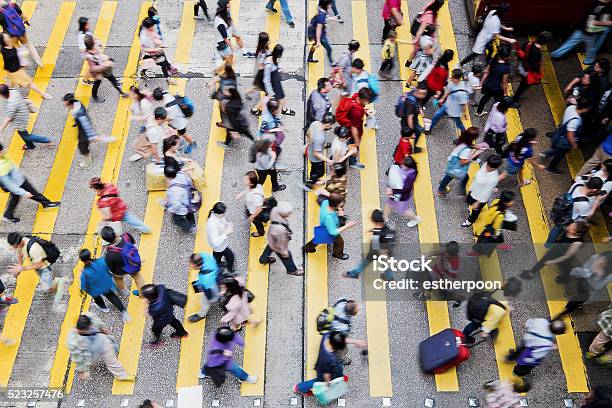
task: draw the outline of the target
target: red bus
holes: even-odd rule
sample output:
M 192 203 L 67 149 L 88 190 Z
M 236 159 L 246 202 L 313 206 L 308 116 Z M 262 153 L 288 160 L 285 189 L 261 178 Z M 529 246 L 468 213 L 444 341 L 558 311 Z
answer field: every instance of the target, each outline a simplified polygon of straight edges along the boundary
M 492 7 L 502 3 L 506 3 L 510 4 L 510 9 L 508 13 L 504 18 L 504 23 L 511 25 L 534 25 L 557 26 L 567 26 L 579 23 L 592 3 L 592 0 L 466 0 L 470 17 L 472 24 L 476 24 L 479 18 L 484 19 L 488 10 Z

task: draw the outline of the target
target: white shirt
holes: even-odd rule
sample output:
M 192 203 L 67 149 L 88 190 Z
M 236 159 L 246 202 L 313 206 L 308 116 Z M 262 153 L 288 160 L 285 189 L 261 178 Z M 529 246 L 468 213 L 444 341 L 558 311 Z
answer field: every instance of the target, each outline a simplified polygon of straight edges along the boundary
M 473 151 L 473 149 L 469 147 L 467 148 L 466 149 L 467 145 L 463 143 L 461 143 L 453 149 L 450 155 L 451 156 L 458 156 L 460 159 L 465 160 L 469 160 L 471 155 Z
M 576 111 L 577 107 L 574 105 L 570 105 L 565 109 L 563 118 L 562 123 L 567 125 L 567 132 L 574 132 L 578 130 L 582 124 L 582 120 L 580 116 Z
M 586 197 L 589 201 L 574 201 L 573 206 L 572 215 L 572 219 L 575 220 L 589 216 L 596 200 L 595 196 L 591 197 Z M 581 197 L 585 197 L 584 191 L 584 187 L 577 187 L 572 193 L 572 198 Z M 572 191 L 576 185 L 575 183 L 568 191 Z
M 499 181 L 499 173 L 498 169 L 491 171 L 487 171 L 487 165 L 483 164 L 475 176 L 470 189 L 470 193 L 471 197 L 481 203 L 485 203 L 489 201 L 493 193 L 493 192 Z
M 167 112 L 167 118 L 169 121 L 171 127 L 177 130 L 181 130 L 187 128 L 187 120 L 178 104 L 179 103 L 168 106 L 167 105 L 175 101 L 175 97 L 171 94 L 166 92 L 163 97 L 164 106 Z
M 254 188 L 248 190 L 245 195 L 245 203 L 248 213 L 252 214 L 256 211 L 257 207 L 261 207 L 263 205 L 264 199 L 263 187 L 261 184 L 257 184 Z
M 144 116 L 148 118 L 152 116 L 154 112 L 154 107 L 151 101 L 147 98 L 143 98 L 139 103 L 132 103 L 131 110 L 133 115 L 138 116 Z M 146 119 L 144 122 L 146 123 Z
M 228 244 L 228 234 L 225 232 L 229 225 L 225 217 L 219 218 L 214 212 L 208 219 L 206 224 L 207 240 L 209 245 L 213 250 L 215 252 L 222 252 L 227 248 Z
M 148 122 L 146 128 L 146 136 L 150 144 L 156 144 L 157 150 L 159 157 L 163 157 L 163 141 L 166 136 L 163 126 L 157 124 L 154 118 L 152 116 Z
M 612 190 L 612 180 L 609 180 L 602 169 L 591 172 L 583 176 L 577 176 L 575 182 L 583 184 L 589 179 L 593 177 L 599 178 L 603 181 L 603 185 L 602 190 L 609 194 Z
M 496 10 L 491 10 L 486 17 L 481 30 L 478 35 L 472 48 L 472 52 L 479 54 L 483 54 L 487 43 L 497 34 L 501 33 L 501 22 L 499 18 L 496 13 Z
M 86 50 L 85 39 L 86 36 L 88 35 L 92 37 L 93 37 L 93 33 L 91 31 L 83 32 L 79 31 L 77 35 L 77 43 L 79 48 L 81 52 L 82 57 L 84 57 L 84 54 Z

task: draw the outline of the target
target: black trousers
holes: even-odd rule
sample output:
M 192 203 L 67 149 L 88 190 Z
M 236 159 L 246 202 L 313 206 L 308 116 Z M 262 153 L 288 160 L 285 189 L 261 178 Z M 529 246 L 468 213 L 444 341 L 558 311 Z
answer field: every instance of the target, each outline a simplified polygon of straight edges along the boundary
M 280 259 L 286 269 L 288 273 L 293 273 L 297 271 L 297 268 L 293 260 L 291 252 L 290 251 L 288 257 L 284 257 L 280 254 L 276 253 Z M 261 264 L 265 264 L 269 263 L 269 258 L 273 252 L 271 248 L 267 245 L 264 250 L 260 256 L 259 261 Z
M 121 312 L 125 311 L 125 308 L 118 296 L 112 291 L 109 292 L 95 297 L 93 297 L 95 303 L 101 308 L 106 308 L 106 305 L 103 296 L 107 298 L 117 309 Z
M 325 172 L 325 162 L 311 162 L 311 166 L 309 175 L 309 179 L 306 183 L 312 185 L 314 184 L 322 177 L 324 176 Z
M 254 218 L 252 222 L 255 227 L 256 227 L 257 233 L 261 236 L 265 234 L 264 222 L 261 219 L 261 213 L 256 217 Z M 245 213 L 247 217 L 251 217 L 251 213 L 249 213 L 248 209 L 245 208 Z
M 235 269 L 234 264 L 235 258 L 234 254 L 229 247 L 223 251 L 219 252 L 213 251 L 213 256 L 219 266 L 222 266 L 222 259 L 225 258 L 225 265 L 230 272 L 234 272 Z
M 471 53 L 462 60 L 461 59 L 460 65 L 463 65 L 468 62 L 481 55 L 476 53 L 472 52 Z
M 109 75 L 111 76 L 104 77 L 109 80 L 116 90 L 120 93 L 122 93 L 121 87 L 117 79 L 114 75 Z M 98 91 L 102 81 L 102 79 L 94 81 L 94 82 L 92 90 L 92 97 L 97 99 L 98 95 Z
M 570 244 L 554 244 L 542 257 L 530 270 L 531 272 L 536 273 L 540 271 L 545 265 L 545 262 L 558 258 L 562 256 L 566 253 L 569 248 Z M 574 257 L 573 257 L 561 262 L 557 265 L 561 273 L 561 276 L 567 276 L 571 270 L 574 263 Z
M 210 17 L 208 13 L 208 8 L 206 3 L 205 0 L 199 0 L 198 2 L 194 2 L 194 15 L 197 16 L 199 15 L 199 8 L 202 8 L 203 12 L 206 17 L 206 18 L 210 19 Z
M 389 59 L 385 59 L 383 60 L 379 69 L 380 72 L 385 73 L 390 73 L 393 67 L 394 63 L 393 57 Z
M 272 191 L 277 190 L 279 185 L 278 180 L 278 174 L 276 169 L 272 167 L 272 169 L 265 170 L 261 170 L 257 169 L 256 171 L 258 178 L 258 183 L 262 185 L 264 184 L 268 176 L 269 175 L 271 179 L 272 187 Z
M 24 182 L 20 187 L 32 195 L 31 199 L 38 202 L 44 206 L 50 203 L 50 200 L 37 191 L 29 182 L 26 178 Z M 8 218 L 14 218 L 14 212 L 19 202 L 21 197 L 15 194 L 11 193 L 8 201 L 4 216 Z
M 195 217 L 195 213 L 188 213 L 185 215 L 172 214 L 173 221 L 180 229 L 184 231 L 189 232 L 196 226 Z
M 518 88 L 517 89 L 514 93 L 514 100 L 518 100 L 524 92 L 530 86 L 527 81 L 527 77 L 522 75 L 521 80 L 521 81 Z
M 178 335 L 183 335 L 187 334 L 187 333 L 180 321 L 175 317 L 173 315 L 173 319 L 168 323 L 161 324 L 154 321 L 151 329 L 155 337 L 155 340 L 158 341 L 160 337 L 163 330 L 168 324 L 175 329 L 175 333 Z
M 337 235 L 333 243 L 333 250 L 332 252 L 334 257 L 341 257 L 344 253 L 344 241 L 341 235 Z M 315 252 L 317 244 L 315 244 L 312 240 L 307 243 L 302 248 L 304 252 Z
M 503 100 L 504 96 L 503 90 L 490 90 L 486 88 L 483 88 L 482 95 L 478 105 L 477 111 L 478 115 L 482 113 L 487 102 L 492 98 L 494 98 L 495 102 L 499 102 Z
M 388 37 L 389 33 L 392 29 L 395 29 L 395 26 L 394 26 L 389 23 L 390 19 L 385 19 L 384 21 L 384 25 L 382 35 L 382 39 L 383 43 Z
M 159 62 L 156 61 L 156 64 L 160 67 L 165 78 L 169 78 L 170 75 L 169 72 L 171 66 L 164 54 L 164 60 Z M 153 56 L 147 55 L 143 57 L 143 60 L 146 59 L 156 58 Z M 140 72 L 144 73 L 144 69 Z

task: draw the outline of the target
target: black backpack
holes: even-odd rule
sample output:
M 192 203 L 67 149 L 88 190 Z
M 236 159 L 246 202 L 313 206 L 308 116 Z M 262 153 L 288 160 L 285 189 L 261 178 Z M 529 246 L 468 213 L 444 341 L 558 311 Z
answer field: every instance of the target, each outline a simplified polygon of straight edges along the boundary
M 319 334 L 324 334 L 330 332 L 332 325 L 333 321 L 338 321 L 342 323 L 346 324 L 350 326 L 350 320 L 345 318 L 340 317 L 335 315 L 335 307 L 342 303 L 347 303 L 347 300 L 343 298 L 337 301 L 333 306 L 329 306 L 322 310 L 317 317 L 316 324 L 317 330 Z
M 185 308 L 187 301 L 187 295 L 172 289 L 167 289 L 167 292 L 170 303 L 181 308 Z
M 492 305 L 496 305 L 503 308 L 505 311 L 506 307 L 498 301 L 493 298 L 492 296 L 494 292 L 477 292 L 472 295 L 468 301 L 467 306 L 467 317 L 469 321 L 477 323 L 482 323 L 484 320 L 490 306 Z
M 572 218 L 573 206 L 575 202 L 588 201 L 588 198 L 584 196 L 576 197 L 572 197 L 573 192 L 583 184 L 576 184 L 570 191 L 556 198 L 551 209 L 551 219 L 556 225 L 565 226 L 571 224 L 573 220 Z
M 31 248 L 34 243 L 38 243 L 43 249 L 46 255 L 44 259 L 50 264 L 54 263 L 59 259 L 61 252 L 55 244 L 50 241 L 43 239 L 39 237 L 30 236 L 26 236 L 29 240 L 26 249 L 29 254 Z
M 270 219 L 271 210 L 275 207 L 277 206 L 277 201 L 274 197 L 270 196 L 272 197 L 265 198 L 263 203 L 262 210 L 259 215 L 259 219 L 263 222 L 265 223 L 269 221 Z

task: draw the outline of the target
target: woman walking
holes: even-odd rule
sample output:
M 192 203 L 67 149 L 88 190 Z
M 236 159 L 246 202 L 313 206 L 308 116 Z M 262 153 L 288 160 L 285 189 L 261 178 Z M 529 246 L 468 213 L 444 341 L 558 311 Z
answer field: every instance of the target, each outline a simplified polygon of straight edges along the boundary
M 177 69 L 170 64 L 165 54 L 166 45 L 159 34 L 154 20 L 148 17 L 143 20 L 139 35 L 143 56 L 143 61 L 150 59 L 154 61 L 161 69 L 164 77 L 169 84 L 173 84 L 173 80 L 170 79 L 170 74 L 174 75 L 177 73 Z M 146 72 L 147 68 L 143 66 L 141 69 L 141 77 L 147 77 Z
M 273 148 L 273 142 L 267 138 L 263 138 L 258 141 L 255 146 L 255 166 L 258 179 L 258 183 L 263 185 L 269 175 L 271 179 L 272 187 L 273 192 L 281 191 L 285 189 L 286 185 L 278 183 L 278 173 L 275 167 L 277 157 L 277 153 Z
M 421 37 L 425 32 L 428 27 L 432 27 L 434 30 L 432 37 L 435 41 L 435 33 L 437 25 L 437 18 L 439 11 L 444 4 L 444 0 L 431 0 L 417 16 L 412 24 L 411 31 L 414 37 L 411 43 L 415 45 L 406 63 L 406 67 L 410 66 L 415 56 L 417 51 L 419 51 L 420 46 L 419 46 Z
M 86 52 L 85 56 L 89 66 L 89 71 L 94 80 L 92 91 L 92 101 L 100 103 L 104 102 L 104 98 L 98 98 L 98 91 L 103 78 L 107 78 L 123 98 L 129 96 L 121 90 L 121 86 L 113 73 L 113 69 L 114 63 L 112 59 L 102 53 L 96 45 L 94 38 L 88 35 L 85 39 Z
M 245 211 L 250 222 L 252 222 L 255 227 L 257 232 L 251 233 L 251 237 L 259 237 L 263 236 L 265 232 L 264 225 L 264 221 L 262 217 L 264 208 L 264 198 L 263 186 L 259 184 L 257 175 L 253 170 L 246 173 L 243 179 L 243 183 L 247 189 L 235 195 L 237 199 L 244 199 L 245 205 Z
M 417 216 L 413 210 L 409 208 L 413 202 L 412 198 L 413 194 L 413 186 L 418 173 L 416 161 L 410 156 L 406 156 L 399 166 L 395 165 L 391 166 L 388 177 L 388 182 L 386 190 L 387 199 L 385 203 L 384 212 L 384 218 L 388 220 L 392 210 L 409 219 L 408 227 L 412 228 L 418 225 L 422 221 L 421 217 Z
M 229 271 L 233 273 L 235 269 L 234 264 L 235 257 L 233 252 L 228 246 L 229 237 L 233 232 L 233 224 L 227 221 L 225 216 L 226 210 L 226 205 L 222 202 L 217 202 L 210 211 L 206 225 L 207 239 L 208 243 L 213 250 L 213 255 L 219 267 L 225 266 Z
M 278 63 L 283 54 L 284 48 L 278 43 L 274 48 L 270 56 L 266 58 L 264 68 L 263 81 L 266 94 L 268 97 L 277 99 L 280 103 L 282 107 L 281 113 L 287 115 L 292 116 L 296 115 L 295 111 L 286 107 L 285 100 L 285 95 L 281 81 L 281 75 Z
M 230 87 L 232 86 L 223 89 L 223 101 L 220 108 L 227 120 L 228 124 L 226 127 L 226 138 L 224 143 L 219 143 L 220 146 L 228 149 L 233 139 L 232 134 L 234 132 L 245 136 L 254 142 L 254 137 L 250 131 L 248 121 L 242 112 L 243 110 L 243 101 L 236 87 Z
M 51 95 L 42 92 L 33 82 L 26 70 L 26 66 L 21 63 L 22 59 L 20 58 L 17 44 L 17 38 L 4 34 L 0 34 L 0 42 L 1 52 L 4 62 L 4 68 L 6 72 L 6 77 L 9 87 L 26 87 L 41 95 L 46 100 L 52 99 Z
M 533 128 L 528 128 L 511 143 L 507 147 L 504 151 L 503 156 L 506 160 L 506 166 L 504 176 L 508 175 L 512 176 L 517 175 L 520 187 L 529 185 L 533 181 L 530 179 L 525 179 L 523 174 L 525 162 L 529 161 L 534 168 L 538 168 L 544 171 L 545 167 L 532 159 L 534 152 L 534 147 L 537 143 L 537 130 Z
M 248 101 L 252 100 L 251 94 L 258 91 L 264 92 L 265 90 L 263 79 L 265 61 L 269 54 L 269 35 L 265 32 L 259 32 L 258 41 L 255 53 L 255 72 L 253 84 L 245 93 L 246 97 L 245 97 Z M 262 99 L 260 98 L 255 106 L 251 109 L 251 113 L 257 115 L 262 110 Z
M 482 83 L 482 96 L 479 102 L 476 114 L 479 117 L 487 113 L 484 109 L 487 102 L 492 98 L 497 102 L 502 101 L 506 95 L 507 91 L 507 84 L 509 83 L 510 73 L 511 72 L 510 65 L 507 61 L 511 54 L 510 50 L 504 48 L 500 48 L 495 58 L 487 67 L 483 76 Z
M 454 179 L 459 180 L 461 184 L 461 196 L 465 196 L 467 185 L 469 178 L 468 173 L 468 169 L 470 162 L 476 159 L 484 150 L 475 147 L 475 142 L 479 136 L 478 128 L 471 127 L 464 131 L 456 141 L 456 145 L 451 152 L 447 159 L 447 164 L 444 176 L 440 182 L 438 188 L 437 195 L 444 198 L 450 191 L 448 184 Z
M 249 305 L 249 293 L 245 286 L 241 278 L 226 278 L 221 283 L 221 293 L 225 301 L 224 307 L 227 312 L 220 320 L 221 324 L 230 326 L 231 330 L 235 332 L 240 331 L 246 323 L 256 326 L 260 323 L 254 320 L 249 319 L 249 315 L 251 315 L 252 311 Z

